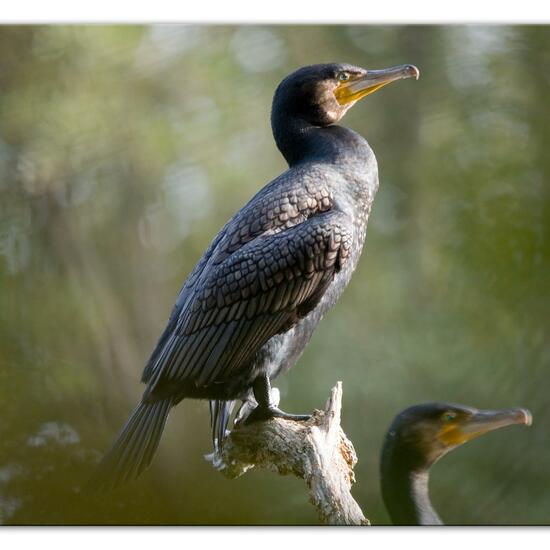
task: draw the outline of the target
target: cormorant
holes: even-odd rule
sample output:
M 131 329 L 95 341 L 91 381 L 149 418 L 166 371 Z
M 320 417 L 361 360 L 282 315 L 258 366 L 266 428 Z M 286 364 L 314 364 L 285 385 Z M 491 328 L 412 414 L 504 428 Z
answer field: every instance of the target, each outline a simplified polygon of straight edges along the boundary
M 350 279 L 362 250 L 371 206 L 378 187 L 377 163 L 374 154 L 366 140 L 355 131 L 335 125 L 357 101 L 395 80 L 419 76 L 419 69 L 409 64 L 382 70 L 369 70 L 346 64 L 335 63 L 303 67 L 286 77 L 277 88 L 272 104 L 271 123 L 276 144 L 290 168 L 261 189 L 220 231 L 186 280 L 179 294 L 165 330 L 144 369 L 142 380 L 146 385 L 143 397 L 102 462 L 91 484 L 108 489 L 136 477 L 150 464 L 170 409 L 184 398 L 209 399 L 214 443 L 223 439 L 234 402 L 254 397 L 258 404 L 247 421 L 280 417 L 303 420 L 307 415 L 290 415 L 278 409 L 272 402 L 270 381 L 295 364 L 325 312 L 337 301 Z
M 520 408 L 504 410 L 480 410 L 462 405 L 447 403 L 426 403 L 408 408 L 396 416 L 387 433 L 381 454 L 381 486 L 383 498 L 392 522 L 397 525 L 443 525 L 441 520 L 431 503 L 428 490 L 429 472 L 432 465 L 448 452 L 468 441 L 493 430 L 514 424 L 532 425 L 532 416 L 528 410 Z

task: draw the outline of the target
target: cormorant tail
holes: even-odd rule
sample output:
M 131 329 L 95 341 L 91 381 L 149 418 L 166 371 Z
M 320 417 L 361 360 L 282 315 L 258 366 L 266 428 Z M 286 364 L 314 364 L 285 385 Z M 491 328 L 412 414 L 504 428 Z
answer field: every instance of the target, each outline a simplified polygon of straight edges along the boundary
M 158 446 L 172 403 L 172 399 L 165 399 L 154 402 L 140 402 L 120 432 L 117 439 L 111 448 L 103 458 L 88 484 L 91 490 L 109 490 L 138 477 L 141 472 L 148 467 Z
M 230 401 L 220 400 L 210 400 L 209 404 L 210 406 L 210 416 L 212 435 L 212 440 L 215 452 L 219 451 L 224 440 L 231 413 L 234 407 L 235 401 L 231 400 Z

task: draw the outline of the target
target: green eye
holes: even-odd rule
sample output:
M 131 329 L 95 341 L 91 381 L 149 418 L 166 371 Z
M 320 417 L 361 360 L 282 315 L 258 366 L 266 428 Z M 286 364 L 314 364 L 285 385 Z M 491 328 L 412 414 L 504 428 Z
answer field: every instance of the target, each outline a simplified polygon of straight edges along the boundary
M 441 418 L 443 422 L 449 422 L 453 421 L 456 417 L 456 414 L 453 412 L 449 412 L 451 411 L 443 413 L 443 414 Z
M 338 79 L 340 82 L 344 82 L 348 81 L 350 77 L 349 73 L 345 72 L 340 72 L 338 75 Z

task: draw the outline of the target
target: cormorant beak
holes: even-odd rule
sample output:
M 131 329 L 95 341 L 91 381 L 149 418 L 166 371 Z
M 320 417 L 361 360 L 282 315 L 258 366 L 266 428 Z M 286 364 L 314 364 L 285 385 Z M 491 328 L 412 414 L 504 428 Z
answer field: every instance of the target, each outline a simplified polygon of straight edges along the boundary
M 392 82 L 401 79 L 414 77 L 417 81 L 421 73 L 416 66 L 408 64 L 381 70 L 368 70 L 365 75 L 341 83 L 334 93 L 337 100 L 340 105 L 346 105 L 353 103 Z
M 463 418 L 459 418 L 454 422 L 442 428 L 438 435 L 439 439 L 447 446 L 456 446 L 471 440 L 488 432 L 504 427 L 515 424 L 523 424 L 529 426 L 532 424 L 532 415 L 527 409 L 519 408 L 500 410 L 493 411 L 489 410 L 477 411 L 473 415 Z

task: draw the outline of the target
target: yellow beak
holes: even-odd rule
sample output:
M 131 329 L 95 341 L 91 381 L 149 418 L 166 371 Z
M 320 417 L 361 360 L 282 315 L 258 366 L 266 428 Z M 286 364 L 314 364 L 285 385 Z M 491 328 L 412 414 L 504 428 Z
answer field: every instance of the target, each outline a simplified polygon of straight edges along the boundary
M 462 444 L 488 432 L 504 427 L 515 424 L 531 425 L 532 421 L 532 415 L 527 409 L 514 409 L 491 411 L 479 411 L 470 418 L 463 421 L 458 421 L 444 427 L 438 434 L 439 439 L 447 446 L 454 446 Z
M 413 65 L 403 65 L 399 66 L 380 70 L 370 70 L 362 77 L 341 83 L 334 93 L 336 98 L 340 105 L 345 105 L 353 103 L 392 82 L 400 79 L 411 78 L 413 77 L 418 80 L 420 73 L 417 67 Z

